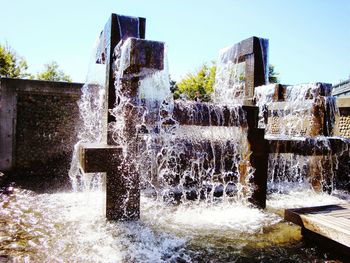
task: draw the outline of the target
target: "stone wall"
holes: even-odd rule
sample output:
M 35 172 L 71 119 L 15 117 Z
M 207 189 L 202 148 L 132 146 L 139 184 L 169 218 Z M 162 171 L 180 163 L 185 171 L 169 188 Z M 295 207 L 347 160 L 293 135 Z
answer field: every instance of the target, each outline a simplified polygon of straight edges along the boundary
M 337 105 L 339 108 L 339 114 L 340 114 L 339 118 L 336 118 L 335 127 L 335 135 L 343 137 L 350 138 L 350 97 L 338 97 L 337 100 Z
M 73 146 L 77 140 L 77 128 L 79 124 L 79 111 L 77 102 L 80 97 L 81 88 L 82 84 L 76 83 L 54 82 L 11 79 L 1 79 L 0 86 L 1 93 L 0 108 L 0 171 L 4 171 L 11 175 L 10 180 L 31 189 L 47 192 L 65 188 L 69 184 L 68 173 Z

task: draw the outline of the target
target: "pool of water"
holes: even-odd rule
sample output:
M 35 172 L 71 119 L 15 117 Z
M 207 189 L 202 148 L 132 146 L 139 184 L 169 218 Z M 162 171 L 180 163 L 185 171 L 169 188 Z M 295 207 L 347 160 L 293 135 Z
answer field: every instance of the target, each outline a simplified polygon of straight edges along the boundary
M 299 227 L 284 221 L 281 215 L 284 208 L 311 205 L 338 203 L 344 201 L 336 197 L 323 194 L 317 194 L 310 190 L 303 190 L 289 194 L 269 194 L 266 210 L 261 210 L 240 204 L 224 202 L 215 204 L 205 203 L 190 203 L 179 205 L 166 205 L 146 196 L 141 197 L 141 219 L 136 222 L 111 223 L 104 219 L 104 194 L 99 191 L 80 193 L 37 194 L 23 189 L 16 189 L 12 195 L 0 194 L 0 262 L 324 262 L 329 255 L 319 251 L 316 247 L 308 246 L 302 241 Z

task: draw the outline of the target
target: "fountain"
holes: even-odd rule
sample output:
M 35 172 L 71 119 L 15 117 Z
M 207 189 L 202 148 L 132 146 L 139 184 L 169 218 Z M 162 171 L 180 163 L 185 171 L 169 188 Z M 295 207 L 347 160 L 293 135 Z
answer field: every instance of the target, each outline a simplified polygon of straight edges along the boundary
M 346 157 L 348 141 L 337 136 L 345 129 L 330 96 L 330 85 L 321 83 L 292 86 L 267 84 L 268 41 L 257 37 L 249 38 L 221 51 L 219 56 L 214 94 L 211 102 L 173 100 L 170 94 L 165 45 L 161 42 L 145 40 L 145 19 L 113 14 L 95 44 L 88 80 L 82 89 L 82 96 L 79 102 L 82 123 L 69 174 L 74 192 L 39 195 L 16 188 L 13 195 L 1 194 L 0 202 L 2 209 L 0 215 L 1 236 L 0 259 L 24 261 L 129 262 L 187 262 L 214 261 L 221 262 L 236 261 L 240 262 L 290 260 L 297 262 L 323 259 L 326 255 L 316 247 L 307 245 L 301 241 L 300 228 L 285 222 L 281 216 L 286 208 L 344 203 L 349 193 L 339 192 L 334 180 L 340 168 L 338 156 Z
M 154 76 L 164 69 L 164 43 L 139 39 L 139 20 L 113 15 L 101 35 L 96 63 L 104 62 L 103 56 L 111 57 L 106 60 L 107 74 L 106 84 L 99 87 L 108 102 L 102 105 L 102 122 L 101 140 L 93 144 L 78 144 L 80 165 L 84 173 L 106 172 L 106 215 L 108 219 L 127 220 L 139 218 L 140 184 L 151 186 L 158 196 L 185 200 L 202 199 L 212 200 L 218 196 L 231 197 L 247 200 L 261 208 L 265 207 L 266 197 L 267 155 L 263 130 L 257 128 L 258 107 L 251 105 L 255 86 L 266 82 L 267 41 L 254 37 L 241 42 L 222 53 L 220 70 L 221 76 L 217 78 L 215 103 L 195 103 L 169 100 L 169 87 L 161 87 L 158 91 L 149 84 Z M 241 94 L 228 94 L 221 87 L 234 84 L 238 69 L 242 69 L 240 85 L 242 89 Z M 129 32 L 126 37 L 122 33 L 117 37 L 104 32 L 113 32 L 115 22 L 120 32 Z M 196 132 L 204 131 L 202 137 L 195 136 Z M 226 102 L 221 98 L 232 98 Z M 225 76 L 229 71 L 231 76 Z M 113 68 L 113 73 L 108 73 Z M 128 21 L 125 25 L 122 21 Z
M 272 172 L 269 179 L 271 185 L 270 190 L 274 187 L 285 188 L 291 187 L 285 182 L 297 182 L 296 186 L 305 183 L 311 183 L 312 188 L 317 191 L 325 191 L 332 192 L 335 181 L 334 175 L 338 162 L 337 157 L 347 150 L 347 140 L 337 137 L 332 137 L 337 125 L 336 121 L 338 114 L 334 99 L 331 95 L 331 85 L 322 83 L 311 83 L 301 85 L 289 86 L 277 84 L 273 84 L 266 86 L 257 87 L 255 95 L 257 103 L 261 109 L 259 123 L 260 127 L 265 127 L 266 133 L 265 133 L 270 145 L 269 168 Z

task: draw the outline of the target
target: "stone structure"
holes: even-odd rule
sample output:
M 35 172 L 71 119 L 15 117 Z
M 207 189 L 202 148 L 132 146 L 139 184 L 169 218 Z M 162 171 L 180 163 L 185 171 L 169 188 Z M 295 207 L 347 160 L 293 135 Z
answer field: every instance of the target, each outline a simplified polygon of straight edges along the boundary
M 290 155 L 301 156 L 307 156 L 307 175 L 310 182 L 314 189 L 318 191 L 331 191 L 334 183 L 338 189 L 348 187 L 348 183 L 343 184 L 349 176 L 343 174 L 341 167 L 348 167 L 348 158 L 349 150 L 346 142 L 342 140 L 329 137 L 332 136 L 343 136 L 346 132 L 346 107 L 347 103 L 346 99 L 340 99 L 337 103 L 340 107 L 341 117 L 332 114 L 335 109 L 334 100 L 331 96 L 332 88 L 330 84 L 319 83 L 307 84 L 296 87 L 277 84 L 269 91 L 267 109 L 265 117 L 266 129 L 266 134 L 268 135 L 270 153 L 286 157 L 282 159 L 288 160 Z M 318 139 L 318 136 L 325 136 L 329 138 Z M 293 88 L 297 88 L 296 92 L 293 95 Z M 304 140 L 296 140 L 297 136 Z M 289 170 L 285 166 L 284 169 Z
M 342 137 L 350 140 L 350 97 L 338 97 L 336 102 L 339 109 L 339 116 L 336 117 L 334 131 L 334 135 Z M 338 168 L 336 174 L 336 186 L 338 189 L 342 189 L 350 191 L 350 184 L 349 175 L 348 171 L 350 170 L 350 163 L 349 158 L 350 154 L 350 150 L 346 141 L 343 141 L 342 146 L 339 151 L 337 158 L 338 164 Z
M 140 214 L 140 196 L 139 175 L 137 170 L 132 165 L 129 159 L 134 157 L 134 149 L 136 146 L 136 124 L 140 122 L 139 116 L 132 105 L 137 103 L 138 99 L 139 85 L 139 81 L 141 74 L 148 73 L 163 69 L 164 53 L 164 43 L 152 41 L 143 40 L 145 29 L 145 19 L 121 16 L 112 13 L 111 19 L 107 23 L 104 30 L 101 34 L 100 40 L 101 46 L 99 54 L 97 54 L 97 63 L 106 63 L 106 83 L 105 88 L 108 101 L 108 105 L 105 111 L 108 116 L 106 119 L 106 128 L 103 132 L 106 139 L 106 143 L 101 145 L 81 145 L 79 152 L 81 166 L 85 172 L 106 172 L 106 217 L 110 220 L 134 220 L 139 218 Z M 117 61 L 120 55 L 118 43 L 122 44 L 128 38 L 127 46 L 128 44 L 129 59 L 123 70 L 123 77 L 120 87 L 119 94 L 130 99 L 130 103 L 123 108 L 121 113 L 125 118 L 125 127 L 122 132 L 129 144 L 127 157 L 122 158 L 121 149 L 112 138 L 111 134 L 107 132 L 107 125 L 115 120 L 113 116 L 109 114 L 109 109 L 113 109 L 116 103 L 115 78 L 114 74 L 118 65 Z M 102 59 L 107 56 L 106 60 Z
M 137 126 L 142 123 L 137 108 L 131 105 L 138 103 L 139 87 L 139 79 L 140 75 L 163 69 L 164 51 L 164 43 L 142 40 L 144 27 L 141 28 L 142 35 L 138 35 L 142 23 L 136 18 L 123 17 L 122 23 L 118 15 L 113 15 L 101 35 L 102 40 L 99 55 L 96 63 L 105 63 L 107 70 L 106 89 L 109 106 L 105 109 L 106 113 L 115 106 L 116 98 L 114 87 L 114 76 L 111 70 L 119 66 L 120 46 L 123 42 L 117 45 L 118 41 L 125 39 L 122 32 L 129 32 L 127 41 L 128 59 L 127 64 L 123 70 L 123 74 L 117 95 L 128 98 L 128 104 L 122 107 L 120 113 L 124 118 L 125 125 L 122 134 L 128 146 L 127 156 L 122 158 L 121 150 L 108 132 L 104 131 L 107 143 L 100 145 L 81 145 L 79 152 L 81 166 L 85 172 L 106 172 L 106 218 L 112 220 L 133 220 L 139 218 L 140 195 L 139 176 L 138 172 L 130 161 L 137 149 Z M 252 153 L 247 157 L 255 169 L 255 175 L 253 180 L 254 192 L 251 201 L 261 207 L 265 207 L 266 195 L 267 163 L 267 149 L 262 130 L 257 129 L 257 107 L 246 106 L 242 109 L 241 116 L 236 116 L 238 119 L 247 116 L 248 139 Z M 245 63 L 246 73 L 246 99 L 252 99 L 254 92 L 254 86 L 264 84 L 266 80 L 266 55 L 262 51 L 263 47 L 261 41 L 254 37 L 236 45 L 236 51 L 234 60 Z M 183 125 L 192 125 L 186 121 L 186 113 L 175 104 L 174 117 Z M 207 110 L 207 118 L 199 120 L 199 125 L 209 125 L 207 119 L 210 114 Z M 200 113 L 205 115 L 205 110 L 208 106 L 198 103 Z M 119 29 L 114 37 L 108 32 L 113 32 L 116 25 Z M 106 123 L 115 121 L 112 115 L 106 118 Z M 239 124 L 227 122 L 227 126 L 236 126 Z M 243 171 L 248 167 L 238 167 Z M 115 54 L 113 57 L 107 54 Z
M 2 78 L 0 85 L 1 92 L 0 109 L 0 170 L 12 175 L 9 179 L 14 180 L 30 189 L 41 191 L 54 191 L 66 187 L 68 182 L 67 174 L 69 169 L 73 145 L 77 142 L 76 124 L 79 117 L 79 111 L 77 102 L 80 97 L 82 84 L 74 83 L 39 81 Z

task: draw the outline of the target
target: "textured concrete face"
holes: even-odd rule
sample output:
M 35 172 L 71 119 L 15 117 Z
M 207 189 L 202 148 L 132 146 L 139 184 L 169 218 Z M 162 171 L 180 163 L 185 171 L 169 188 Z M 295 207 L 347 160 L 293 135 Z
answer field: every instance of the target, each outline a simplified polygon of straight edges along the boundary
M 331 100 L 326 98 L 331 95 L 331 85 L 323 83 L 317 83 L 310 85 L 310 89 L 305 93 L 303 98 L 299 98 L 294 102 L 290 97 L 290 92 L 294 87 L 276 84 L 273 93 L 269 94 L 269 98 L 272 102 L 268 104 L 268 110 L 265 117 L 266 129 L 266 134 L 276 136 L 282 135 L 291 136 L 299 136 L 313 137 L 321 135 L 328 136 L 332 135 L 332 128 L 334 124 L 334 120 L 331 116 L 332 107 L 331 106 Z M 260 91 L 265 87 L 259 87 Z
M 0 170 L 4 171 L 8 171 L 14 168 L 15 158 L 15 149 L 14 145 L 16 134 L 16 126 L 17 118 L 16 120 L 17 103 L 17 99 L 16 92 L 15 88 L 8 88 L 7 81 L 2 79 L 0 83 L 1 93 L 0 121 L 0 158 Z
M 293 112 L 295 103 L 287 102 L 277 102 L 270 105 L 268 113 L 267 125 L 266 130 L 266 134 L 271 135 L 278 135 L 285 134 L 291 136 L 301 136 L 314 137 L 319 135 L 323 135 L 324 131 L 325 119 L 325 102 L 323 98 L 321 98 L 315 102 L 311 101 L 307 101 L 298 103 L 298 106 L 306 110 L 302 112 L 297 111 Z
M 350 97 L 338 97 L 336 103 L 339 108 L 339 116 L 336 116 L 334 131 L 334 135 L 337 136 L 345 137 L 346 138 L 350 138 Z
M 79 158 L 81 166 L 84 172 L 89 173 L 102 172 L 106 172 L 106 216 L 108 220 L 137 220 L 140 215 L 140 200 L 139 177 L 137 172 L 129 165 L 123 162 L 122 151 L 122 147 L 99 144 L 83 144 L 79 146 Z
M 73 147 L 77 140 L 77 122 L 79 118 L 79 111 L 77 103 L 80 97 L 82 84 L 72 83 L 25 80 L 15 79 L 1 79 L 0 134 L 0 171 L 10 171 L 12 175 L 9 179 L 26 188 L 42 192 L 49 192 L 64 189 L 69 186 L 69 180 L 67 176 L 71 159 Z

